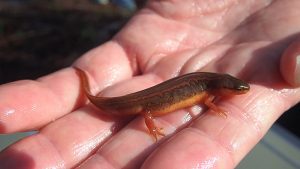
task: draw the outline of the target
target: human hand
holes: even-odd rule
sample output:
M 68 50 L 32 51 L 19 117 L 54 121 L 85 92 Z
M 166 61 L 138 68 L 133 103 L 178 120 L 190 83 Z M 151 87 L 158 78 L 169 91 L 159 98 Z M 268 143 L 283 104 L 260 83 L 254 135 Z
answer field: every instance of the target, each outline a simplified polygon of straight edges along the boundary
M 163 1 L 150 1 L 147 7 L 138 13 L 114 39 L 82 56 L 75 64 L 89 73 L 94 92 L 104 90 L 102 94 L 106 96 L 115 96 L 143 89 L 180 74 L 196 71 L 226 72 L 240 77 L 250 83 L 252 89 L 247 94 L 218 101 L 218 105 L 228 112 L 226 119 L 208 111 L 200 115 L 201 107 L 197 106 L 186 110 L 182 110 L 157 118 L 157 125 L 164 127 L 165 137 L 156 143 L 147 132 L 142 117 L 133 118 L 108 116 L 89 105 L 85 105 L 85 97 L 80 93 L 78 76 L 71 67 L 32 81 L 20 81 L 2 85 L 0 89 L 0 133 L 9 133 L 28 130 L 38 130 L 38 133 L 24 139 L 8 148 L 0 154 L 0 165 L 28 168 L 72 168 L 80 165 L 81 168 L 173 168 L 233 168 L 251 149 L 260 139 L 279 116 L 287 109 L 300 100 L 300 89 L 292 86 L 299 86 L 299 66 L 296 61 L 300 48 L 300 43 L 297 39 L 300 28 L 299 14 L 300 1 L 248 1 L 238 2 L 229 0 L 220 2 L 216 1 L 180 1 L 176 2 L 165 0 Z

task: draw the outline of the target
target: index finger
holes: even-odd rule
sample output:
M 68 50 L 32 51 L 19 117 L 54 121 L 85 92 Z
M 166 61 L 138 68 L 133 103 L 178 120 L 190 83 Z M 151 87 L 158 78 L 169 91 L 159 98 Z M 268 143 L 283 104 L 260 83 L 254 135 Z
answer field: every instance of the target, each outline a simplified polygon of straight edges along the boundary
M 84 103 L 83 95 L 80 95 L 80 84 L 78 76 L 73 69 L 69 67 L 58 71 L 54 73 L 35 80 L 23 80 L 5 84 L 0 86 L 0 133 L 9 133 L 18 131 L 33 130 L 37 129 L 50 122 L 66 114 L 79 107 Z M 89 72 L 99 80 L 98 85 L 100 89 L 107 86 L 129 77 L 132 75 L 132 68 L 131 64 L 122 48 L 122 47 L 111 41 L 87 53 L 76 62 L 76 66 L 81 67 Z

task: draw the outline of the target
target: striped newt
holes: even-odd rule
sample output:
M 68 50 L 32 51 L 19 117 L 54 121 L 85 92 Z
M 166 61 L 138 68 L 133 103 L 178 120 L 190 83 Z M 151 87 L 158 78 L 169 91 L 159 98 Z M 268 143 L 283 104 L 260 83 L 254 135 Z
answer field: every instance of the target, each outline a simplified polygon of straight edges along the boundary
M 154 123 L 154 117 L 161 116 L 176 110 L 192 106 L 199 103 L 203 103 L 215 112 L 226 117 L 226 113 L 212 102 L 216 96 L 227 96 L 243 94 L 250 90 L 250 86 L 245 82 L 230 75 L 206 72 L 195 72 L 176 77 L 149 88 L 133 93 L 117 97 L 102 97 L 91 95 L 87 74 L 82 70 L 75 67 L 76 70 L 81 80 L 82 86 L 85 94 L 92 104 L 93 104 L 100 109 L 108 113 L 116 115 L 129 115 L 142 114 L 144 117 L 146 125 L 151 135 L 157 140 L 158 136 L 164 136 L 162 129 L 157 127 Z

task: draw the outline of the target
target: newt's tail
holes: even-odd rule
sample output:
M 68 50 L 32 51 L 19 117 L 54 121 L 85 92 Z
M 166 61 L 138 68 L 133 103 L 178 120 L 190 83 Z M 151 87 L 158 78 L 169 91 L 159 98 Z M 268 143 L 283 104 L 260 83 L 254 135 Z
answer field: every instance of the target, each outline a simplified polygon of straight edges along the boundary
M 76 71 L 79 76 L 81 83 L 81 85 L 83 89 L 83 91 L 86 96 L 92 103 L 97 100 L 98 104 L 99 102 L 99 101 L 103 99 L 103 97 L 94 96 L 91 92 L 90 86 L 89 84 L 88 77 L 84 70 L 81 69 L 76 67 L 73 67 Z

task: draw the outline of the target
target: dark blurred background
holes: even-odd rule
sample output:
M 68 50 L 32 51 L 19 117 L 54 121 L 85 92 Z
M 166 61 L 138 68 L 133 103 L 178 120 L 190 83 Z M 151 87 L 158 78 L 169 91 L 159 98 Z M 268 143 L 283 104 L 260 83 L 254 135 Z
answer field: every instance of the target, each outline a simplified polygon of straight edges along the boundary
M 110 39 L 130 18 L 134 12 L 144 4 L 144 0 L 70 0 L 0 0 L 0 84 L 21 79 L 33 79 L 70 65 L 77 58 L 87 51 L 97 46 Z M 277 122 L 295 134 L 300 138 L 300 104 L 299 104 L 284 114 Z

